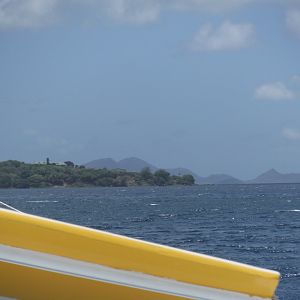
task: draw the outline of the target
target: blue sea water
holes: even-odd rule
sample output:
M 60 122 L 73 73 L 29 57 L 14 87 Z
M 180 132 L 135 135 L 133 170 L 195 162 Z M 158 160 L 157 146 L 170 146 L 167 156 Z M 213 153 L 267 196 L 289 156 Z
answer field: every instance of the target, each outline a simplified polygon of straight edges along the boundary
M 132 237 L 189 250 L 279 271 L 282 276 L 277 293 L 281 300 L 295 300 L 300 299 L 300 185 L 294 184 L 276 184 L 272 185 L 233 185 L 178 187 L 142 187 L 120 188 L 71 188 L 16 190 L 0 190 L 0 199 L 22 211 L 51 218 L 125 235 Z

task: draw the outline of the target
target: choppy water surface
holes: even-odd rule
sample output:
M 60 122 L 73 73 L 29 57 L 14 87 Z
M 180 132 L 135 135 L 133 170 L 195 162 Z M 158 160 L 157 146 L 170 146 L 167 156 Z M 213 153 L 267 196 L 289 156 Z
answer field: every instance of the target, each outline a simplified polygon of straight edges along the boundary
M 168 245 L 276 270 L 282 273 L 282 277 L 278 292 L 281 300 L 295 300 L 300 299 L 300 185 L 283 184 L 281 185 L 236 185 L 179 187 L 113 188 L 55 189 L 9 190 L 0 190 L 0 199 L 17 208 L 26 212 L 95 228 Z

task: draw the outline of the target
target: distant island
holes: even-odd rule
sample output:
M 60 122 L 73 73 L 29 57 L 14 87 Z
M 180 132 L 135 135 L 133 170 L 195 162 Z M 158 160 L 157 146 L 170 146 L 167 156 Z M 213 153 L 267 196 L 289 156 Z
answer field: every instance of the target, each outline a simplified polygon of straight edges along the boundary
M 0 162 L 0 188 L 29 188 L 64 187 L 117 187 L 140 186 L 158 186 L 181 185 L 193 185 L 195 182 L 193 175 L 186 174 L 181 176 L 171 175 L 168 171 L 161 169 L 153 171 L 147 166 L 138 172 L 123 170 L 125 169 L 116 169 L 110 170 L 106 168 L 96 169 L 91 169 L 84 166 L 79 166 L 70 161 L 62 163 L 51 163 L 48 158 L 45 162 L 40 162 L 31 164 L 13 160 Z
M 253 179 L 249 180 L 241 180 L 230 175 L 226 174 L 213 174 L 206 177 L 200 176 L 194 172 L 186 168 L 178 167 L 180 168 L 163 168 L 172 175 L 180 176 L 189 174 L 193 176 L 196 184 L 202 185 L 207 184 L 218 184 L 216 185 L 225 184 L 261 184 L 284 183 L 300 183 L 300 173 L 292 173 L 284 174 L 280 173 L 274 169 L 270 169 L 270 170 L 260 175 Z M 85 164 L 84 165 L 88 168 L 92 168 L 96 169 L 101 168 L 106 168 L 112 170 L 120 168 L 129 171 L 133 171 L 138 172 L 147 166 L 153 173 L 160 168 L 141 159 L 134 157 L 130 157 L 117 161 L 111 158 L 103 158 L 91 161 Z
M 4 161 L 0 162 L 0 188 L 29 188 L 52 187 L 87 187 L 91 186 L 114 187 L 141 186 L 191 185 L 198 184 L 198 185 L 253 184 L 297 183 L 300 183 L 300 174 L 296 173 L 282 174 L 273 168 L 251 180 L 244 181 L 226 174 L 215 174 L 205 177 L 197 175 L 196 173 L 186 168 L 159 168 L 141 159 L 134 157 L 130 157 L 117 161 L 111 158 L 105 158 L 92 161 L 82 165 L 76 165 L 72 161 L 58 162 L 52 162 L 48 159 L 42 162 L 26 163 L 14 160 Z

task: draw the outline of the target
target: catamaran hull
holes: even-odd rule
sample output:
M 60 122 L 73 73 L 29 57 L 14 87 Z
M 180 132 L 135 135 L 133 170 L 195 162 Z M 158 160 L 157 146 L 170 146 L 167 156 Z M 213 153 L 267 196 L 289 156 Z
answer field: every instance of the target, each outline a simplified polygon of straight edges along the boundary
M 279 273 L 172 248 L 136 240 L 77 226 L 24 214 L 0 210 L 0 296 L 12 299 L 101 299 L 109 300 L 158 299 L 164 300 L 189 299 L 216 300 L 240 300 L 271 299 L 278 283 Z

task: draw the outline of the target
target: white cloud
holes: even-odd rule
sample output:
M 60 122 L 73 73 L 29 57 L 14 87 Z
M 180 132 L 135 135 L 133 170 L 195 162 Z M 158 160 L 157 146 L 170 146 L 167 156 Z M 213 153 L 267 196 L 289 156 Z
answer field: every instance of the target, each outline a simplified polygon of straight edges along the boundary
M 255 97 L 259 99 L 271 100 L 275 101 L 288 100 L 293 99 L 295 96 L 294 92 L 290 90 L 281 82 L 273 82 L 275 83 L 270 83 L 262 85 L 257 88 L 255 92 Z
M 161 1 L 153 0 L 147 0 L 149 1 L 141 0 L 109 0 L 105 1 L 104 8 L 108 15 L 114 19 L 122 22 L 137 23 L 139 24 L 152 22 L 156 20 L 159 16 L 161 11 Z
M 0 0 L 0 28 L 16 27 L 20 27 L 24 28 L 37 26 L 44 23 L 49 21 L 53 15 L 52 14 L 54 11 L 58 0 Z
M 83 18 L 93 16 L 101 17 L 105 16 L 113 19 L 119 22 L 127 22 L 131 23 L 142 24 L 156 21 L 159 17 L 161 12 L 173 10 L 184 12 L 184 11 L 216 13 L 224 14 L 233 10 L 241 8 L 253 3 L 260 3 L 264 2 L 272 4 L 280 5 L 288 10 L 286 20 L 288 28 L 300 35 L 299 22 L 300 17 L 299 0 L 265 0 L 261 1 L 255 0 L 161 0 L 0 0 L 0 28 L 27 28 L 45 25 L 56 19 L 57 15 L 62 14 L 64 9 L 69 12 L 73 10 L 84 11 Z
M 236 24 L 226 21 L 220 27 L 216 28 L 209 24 L 203 25 L 195 36 L 190 46 L 193 51 L 210 51 L 229 50 L 233 50 L 248 47 L 254 40 L 255 32 L 253 24 Z
M 286 19 L 286 23 L 289 30 L 300 37 L 300 9 L 295 9 L 295 8 L 287 11 Z
M 239 8 L 250 3 L 255 2 L 255 0 L 228 0 L 224 1 L 214 0 L 175 0 L 171 1 L 165 0 L 167 1 L 160 1 L 166 3 L 173 8 L 179 10 L 193 10 L 197 9 L 202 11 L 221 12 L 228 11 L 230 10 Z
M 228 0 L 224 1 L 214 0 L 0 0 L 0 28 L 8 28 L 13 27 L 25 28 L 43 25 L 53 19 L 62 7 L 74 9 L 84 7 L 84 11 L 90 13 L 90 15 L 107 16 L 119 22 L 125 22 L 141 24 L 157 21 L 162 11 L 174 10 L 179 11 L 193 11 L 221 13 L 243 6 L 257 0 Z
M 282 130 L 282 135 L 287 139 L 295 141 L 300 140 L 300 130 L 298 130 L 290 128 L 286 128 Z

